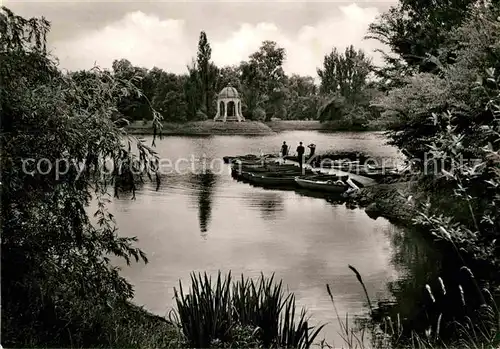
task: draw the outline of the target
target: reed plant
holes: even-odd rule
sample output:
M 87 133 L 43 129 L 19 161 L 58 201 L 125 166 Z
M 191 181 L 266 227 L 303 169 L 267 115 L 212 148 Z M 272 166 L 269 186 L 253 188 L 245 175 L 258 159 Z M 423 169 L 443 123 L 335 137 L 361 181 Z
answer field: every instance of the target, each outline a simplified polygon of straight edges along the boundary
M 233 324 L 231 295 L 230 294 L 230 287 L 231 277 L 230 272 L 223 280 L 219 272 L 215 284 L 212 283 L 212 279 L 205 273 L 202 275 L 193 273 L 191 276 L 191 288 L 189 293 L 184 293 L 182 284 L 179 280 L 179 291 L 174 288 L 174 296 L 178 312 L 174 314 L 176 322 L 179 326 L 188 342 L 192 347 L 201 348 L 205 348 L 210 346 L 215 339 L 224 342 L 229 341 Z
M 254 327 L 258 330 L 258 334 L 264 345 L 267 347 L 276 339 L 276 334 L 279 333 L 279 324 L 280 314 L 285 304 L 289 301 L 290 295 L 285 295 L 281 280 L 278 284 L 274 282 L 274 273 L 270 278 L 266 279 L 262 273 L 261 276 L 257 282 L 251 279 L 246 279 L 241 274 L 241 279 L 233 285 L 233 294 L 234 314 L 242 325 Z
M 374 320 L 374 310 L 365 286 L 360 274 L 354 267 L 348 266 L 355 274 L 365 293 L 372 317 L 370 321 L 361 326 L 352 324 L 347 314 L 345 320 L 341 318 L 336 308 L 333 295 L 327 283 L 326 288 L 332 302 L 340 328 L 340 335 L 344 343 L 344 349 L 385 349 L 389 348 L 400 349 L 435 349 L 439 348 L 460 349 L 500 349 L 500 313 L 499 308 L 491 292 L 486 288 L 480 288 L 471 270 L 464 266 L 460 270 L 466 276 L 461 283 L 448 287 L 440 276 L 432 288 L 428 283 L 423 287 L 428 299 L 426 328 L 423 334 L 411 328 L 405 328 L 405 322 L 398 313 L 395 317 L 385 316 L 380 323 Z M 328 343 L 322 342 L 320 346 L 324 348 L 333 348 Z M 448 335 L 442 336 L 445 329 Z
M 184 292 L 181 282 L 179 282 L 179 290 L 174 288 L 174 297 L 178 309 L 171 314 L 171 321 L 176 324 L 189 346 L 198 348 L 234 346 L 236 342 L 238 347 L 255 347 L 310 348 L 324 325 L 316 327 L 309 326 L 306 310 L 302 309 L 298 313 L 294 295 L 284 290 L 282 281 L 275 282 L 274 274 L 268 279 L 262 274 L 257 281 L 241 276 L 239 280 L 233 282 L 230 271 L 224 278 L 219 270 L 215 284 L 207 274 L 191 275 L 191 287 L 189 293 Z

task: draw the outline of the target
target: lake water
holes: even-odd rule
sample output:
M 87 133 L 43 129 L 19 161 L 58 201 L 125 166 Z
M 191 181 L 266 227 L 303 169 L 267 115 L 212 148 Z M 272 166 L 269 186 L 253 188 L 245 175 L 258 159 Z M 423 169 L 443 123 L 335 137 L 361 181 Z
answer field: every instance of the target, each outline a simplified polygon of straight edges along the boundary
M 397 151 L 386 144 L 382 135 L 375 133 L 340 133 L 330 134 L 300 131 L 260 137 L 222 136 L 210 137 L 168 137 L 157 141 L 156 148 L 161 158 L 179 164 L 182 173 L 170 173 L 164 176 L 158 192 L 154 183 L 142 185 L 133 201 L 128 197 L 114 200 L 109 209 L 115 214 L 121 236 L 138 236 L 137 245 L 147 253 L 150 263 L 124 267 L 122 273 L 135 287 L 135 302 L 160 315 L 166 315 L 173 305 L 173 287 L 177 287 L 180 279 L 187 287 L 191 271 L 207 271 L 215 276 L 218 270 L 231 271 L 235 277 L 242 273 L 246 276 L 257 277 L 262 273 L 269 276 L 273 273 L 295 293 L 299 305 L 307 307 L 314 323 L 330 322 L 321 334 L 330 342 L 340 346 L 339 327 L 325 285 L 330 284 L 340 316 L 348 312 L 350 316 L 366 314 L 367 310 L 364 292 L 347 265 L 353 265 L 361 273 L 372 299 L 390 300 L 394 292 L 393 284 L 413 277 L 419 253 L 416 247 L 421 243 L 405 236 L 401 244 L 402 231 L 383 219 L 371 220 L 362 209 L 351 209 L 320 197 L 310 197 L 291 191 L 267 190 L 232 180 L 227 166 L 211 160 L 227 155 L 238 155 L 252 153 L 277 153 L 284 139 L 294 149 L 299 141 L 316 143 L 318 153 L 334 150 L 356 150 L 378 157 L 398 157 Z M 215 174 L 197 174 L 190 170 L 193 165 L 184 160 L 194 157 L 216 164 Z M 192 168 L 199 171 L 201 161 Z

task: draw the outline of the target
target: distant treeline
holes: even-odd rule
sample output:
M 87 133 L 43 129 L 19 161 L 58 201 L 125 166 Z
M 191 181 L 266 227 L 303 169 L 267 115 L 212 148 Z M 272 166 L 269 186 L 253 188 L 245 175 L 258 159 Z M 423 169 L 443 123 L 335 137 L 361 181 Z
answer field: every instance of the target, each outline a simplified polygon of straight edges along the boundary
M 317 70 L 320 81 L 319 85 L 312 76 L 287 75 L 282 68 L 286 58 L 286 52 L 274 41 L 264 41 L 259 49 L 238 65 L 218 67 L 211 61 L 211 48 L 204 31 L 200 33 L 197 56 L 187 68 L 185 74 L 174 74 L 156 67 L 149 69 L 135 66 L 126 59 L 114 60 L 112 67 L 115 78 L 126 80 L 132 79 L 137 87 L 143 91 L 144 96 L 130 96 L 121 100 L 117 109 L 130 121 L 152 120 L 151 106 L 162 114 L 164 121 L 173 122 L 183 122 L 209 119 L 215 117 L 218 92 L 230 84 L 238 90 L 242 97 L 242 111 L 247 120 L 270 121 L 272 117 L 287 120 L 309 120 L 334 121 L 337 125 L 349 128 L 362 128 L 370 121 L 376 119 L 378 115 L 375 110 L 369 108 L 369 102 L 378 92 L 377 86 L 368 80 L 372 69 L 371 62 L 364 52 L 351 46 L 341 53 L 335 49 L 324 57 L 323 67 Z

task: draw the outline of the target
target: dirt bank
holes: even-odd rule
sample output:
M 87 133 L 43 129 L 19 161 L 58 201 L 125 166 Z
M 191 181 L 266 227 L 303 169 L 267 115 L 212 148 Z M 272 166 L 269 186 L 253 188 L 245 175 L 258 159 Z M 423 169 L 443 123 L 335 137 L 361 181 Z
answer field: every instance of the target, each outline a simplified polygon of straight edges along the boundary
M 349 204 L 358 206 L 365 209 L 366 213 L 373 218 L 382 217 L 386 218 L 392 222 L 401 225 L 411 225 L 416 212 L 412 200 L 415 182 L 398 182 L 390 184 L 380 184 L 364 188 L 349 198 Z

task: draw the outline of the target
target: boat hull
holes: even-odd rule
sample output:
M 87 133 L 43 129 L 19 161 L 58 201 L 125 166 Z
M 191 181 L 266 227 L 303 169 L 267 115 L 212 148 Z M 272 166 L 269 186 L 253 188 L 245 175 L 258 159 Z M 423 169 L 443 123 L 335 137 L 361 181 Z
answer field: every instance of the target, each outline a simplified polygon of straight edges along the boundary
M 271 165 L 263 166 L 259 164 L 260 165 L 240 165 L 236 164 L 232 166 L 232 170 L 233 169 L 237 171 L 241 169 L 242 171 L 259 172 L 274 172 L 289 171 L 293 171 L 300 172 L 300 168 L 296 166 L 292 165 Z
M 297 183 L 295 181 L 295 175 L 273 176 L 259 174 L 253 173 L 249 179 L 251 183 L 256 185 L 270 187 L 290 187 L 294 188 L 297 187 Z
M 342 193 L 346 191 L 350 186 L 344 182 L 341 186 L 330 180 L 318 180 L 296 177 L 295 179 L 296 184 L 300 187 L 309 190 L 318 191 L 332 193 Z

